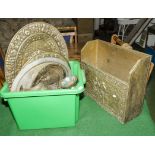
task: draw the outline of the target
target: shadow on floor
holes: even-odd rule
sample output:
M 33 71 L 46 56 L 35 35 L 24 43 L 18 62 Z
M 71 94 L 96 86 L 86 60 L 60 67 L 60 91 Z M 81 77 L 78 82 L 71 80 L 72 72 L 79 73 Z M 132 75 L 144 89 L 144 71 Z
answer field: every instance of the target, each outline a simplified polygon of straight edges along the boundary
M 153 121 L 155 122 L 155 67 L 154 67 L 149 80 L 147 85 L 146 94 L 147 103 L 150 114 Z M 134 43 L 132 46 L 134 49 L 145 53 L 145 49 Z
M 151 76 L 149 80 L 146 92 L 146 97 L 148 105 L 149 111 L 151 115 L 151 117 L 155 123 L 155 66 L 152 72 Z

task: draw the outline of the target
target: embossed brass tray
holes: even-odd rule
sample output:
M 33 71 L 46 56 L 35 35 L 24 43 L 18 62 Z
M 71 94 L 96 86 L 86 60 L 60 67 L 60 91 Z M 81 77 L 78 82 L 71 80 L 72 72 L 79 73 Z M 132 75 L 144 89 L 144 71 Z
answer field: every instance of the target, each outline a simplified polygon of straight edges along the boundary
M 6 54 L 5 61 L 5 78 L 9 85 L 10 88 L 14 79 L 22 68 L 24 64 L 30 60 L 31 58 L 33 61 L 33 52 L 40 51 L 51 52 L 55 52 L 61 55 L 67 59 L 68 59 L 68 52 L 66 44 L 63 37 L 59 31 L 54 27 L 51 25 L 47 23 L 41 22 L 35 22 L 27 25 L 22 28 L 15 34 L 10 43 Z

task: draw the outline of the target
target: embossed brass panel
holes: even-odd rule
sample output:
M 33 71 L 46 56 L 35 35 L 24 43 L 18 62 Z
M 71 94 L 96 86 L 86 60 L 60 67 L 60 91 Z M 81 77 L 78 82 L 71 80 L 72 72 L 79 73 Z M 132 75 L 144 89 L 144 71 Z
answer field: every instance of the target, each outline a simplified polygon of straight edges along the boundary
M 91 97 L 102 107 L 107 111 L 116 117 L 120 122 L 124 123 L 132 119 L 138 115 L 141 111 L 147 82 L 147 78 L 149 73 L 151 56 L 140 52 L 129 49 L 126 49 L 119 46 L 115 45 L 99 40 L 95 40 L 93 41 L 88 41 L 81 51 L 81 65 L 84 70 L 85 68 L 86 78 L 87 79 L 86 86 L 86 93 Z
M 32 60 L 37 58 L 33 55 L 37 54 L 39 55 L 41 54 L 36 52 L 38 51 L 45 52 L 54 52 L 59 54 L 67 60 L 68 58 L 68 52 L 66 44 L 63 37 L 56 28 L 51 25 L 47 23 L 41 22 L 35 22 L 27 25 L 22 28 L 15 34 L 10 43 L 6 54 L 5 61 L 5 78 L 9 85 L 10 88 L 11 86 L 13 81 L 17 75 L 24 65 L 30 61 L 32 62 Z

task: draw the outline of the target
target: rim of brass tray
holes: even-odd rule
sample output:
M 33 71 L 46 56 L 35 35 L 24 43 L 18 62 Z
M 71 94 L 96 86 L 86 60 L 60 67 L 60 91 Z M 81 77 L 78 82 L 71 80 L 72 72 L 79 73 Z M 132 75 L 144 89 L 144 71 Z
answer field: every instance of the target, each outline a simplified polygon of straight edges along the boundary
M 31 63 L 36 60 L 42 58 L 49 57 L 58 58 L 66 62 L 70 68 L 69 62 L 64 56 L 59 54 L 59 53 L 53 51 L 49 52 L 47 52 L 42 50 L 38 50 L 33 52 L 31 57 L 29 59 L 23 66 L 22 68 L 26 66 L 27 64 Z
M 71 75 L 71 71 L 70 68 L 67 63 L 59 59 L 55 58 L 48 57 L 46 58 L 42 58 L 38 59 L 27 65 L 22 69 L 16 77 L 12 85 L 11 90 L 12 91 L 18 91 L 17 89 L 21 88 L 19 87 L 23 78 L 26 74 L 37 66 L 41 64 L 42 64 L 46 63 L 47 65 L 51 63 L 52 64 L 56 64 L 62 67 L 63 67 L 63 68 L 65 71 L 66 76 L 70 76 Z

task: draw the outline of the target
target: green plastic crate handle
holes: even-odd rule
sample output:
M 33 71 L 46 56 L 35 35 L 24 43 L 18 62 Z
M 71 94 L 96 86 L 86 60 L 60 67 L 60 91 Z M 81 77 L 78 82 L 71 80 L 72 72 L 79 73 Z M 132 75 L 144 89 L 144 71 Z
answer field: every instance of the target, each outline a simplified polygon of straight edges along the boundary
M 0 98 L 3 98 L 3 93 L 1 92 L 3 92 L 5 88 L 6 82 L 4 82 L 3 86 L 0 90 Z
M 84 85 L 86 82 L 85 71 L 82 69 L 81 71 L 83 83 Z

